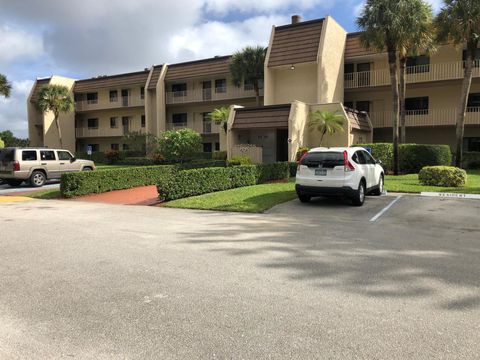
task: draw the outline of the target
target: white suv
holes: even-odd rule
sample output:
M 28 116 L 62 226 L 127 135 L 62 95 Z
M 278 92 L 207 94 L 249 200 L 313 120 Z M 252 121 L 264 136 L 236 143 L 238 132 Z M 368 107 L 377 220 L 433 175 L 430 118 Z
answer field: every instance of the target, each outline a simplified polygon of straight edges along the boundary
M 302 156 L 298 163 L 296 178 L 296 192 L 301 202 L 308 202 L 313 196 L 345 196 L 351 198 L 354 205 L 359 206 L 363 205 L 366 194 L 381 195 L 384 189 L 384 171 L 380 162 L 375 160 L 365 149 L 360 147 L 338 148 L 325 148 L 314 148 Z

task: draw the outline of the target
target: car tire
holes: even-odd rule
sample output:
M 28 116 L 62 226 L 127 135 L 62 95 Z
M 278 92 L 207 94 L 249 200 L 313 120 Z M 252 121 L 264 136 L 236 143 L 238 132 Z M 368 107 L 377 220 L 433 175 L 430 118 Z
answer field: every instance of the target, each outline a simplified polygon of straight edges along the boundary
M 305 203 L 306 203 L 310 202 L 311 198 L 311 196 L 307 195 L 298 195 L 298 199 L 299 197 L 300 202 Z
M 88 167 L 85 167 L 81 170 L 84 171 L 92 171 L 92 168 Z
M 5 183 L 12 187 L 16 187 L 20 186 L 23 182 L 23 180 L 5 180 Z
M 41 187 L 45 184 L 46 180 L 46 176 L 44 172 L 40 171 L 34 171 L 31 176 L 30 178 L 30 182 L 31 186 L 36 187 Z
M 361 206 L 363 205 L 365 200 L 366 190 L 365 182 L 362 180 L 359 185 L 358 190 L 356 191 L 352 200 L 353 205 L 356 206 Z
M 372 191 L 372 195 L 378 196 L 382 195 L 382 194 L 384 190 L 384 177 L 385 176 L 381 175 L 379 181 L 379 182 L 376 189 Z

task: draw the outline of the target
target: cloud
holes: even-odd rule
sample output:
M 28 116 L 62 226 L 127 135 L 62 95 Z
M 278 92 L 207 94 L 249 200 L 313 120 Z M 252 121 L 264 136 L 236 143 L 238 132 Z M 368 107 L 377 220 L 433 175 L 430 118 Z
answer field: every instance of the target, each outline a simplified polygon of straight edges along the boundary
M 28 137 L 28 128 L 27 117 L 26 100 L 33 85 L 34 81 L 32 80 L 25 80 L 21 81 L 16 81 L 12 82 L 12 90 L 11 97 L 7 99 L 0 97 L 0 131 L 10 130 L 18 136 L 24 137 Z
M 205 6 L 206 10 L 213 13 L 219 13 L 223 14 L 236 11 L 245 12 L 268 13 L 281 11 L 290 9 L 294 7 L 297 11 L 302 11 L 318 7 L 328 8 L 334 5 L 334 1 L 320 0 L 264 0 L 260 1 L 256 0 L 244 0 L 240 1 L 236 0 L 205 0 Z
M 34 58 L 38 57 L 44 53 L 42 37 L 37 34 L 28 33 L 24 31 L 13 28 L 7 25 L 0 25 L 0 64 L 8 63 L 22 57 L 27 57 Z

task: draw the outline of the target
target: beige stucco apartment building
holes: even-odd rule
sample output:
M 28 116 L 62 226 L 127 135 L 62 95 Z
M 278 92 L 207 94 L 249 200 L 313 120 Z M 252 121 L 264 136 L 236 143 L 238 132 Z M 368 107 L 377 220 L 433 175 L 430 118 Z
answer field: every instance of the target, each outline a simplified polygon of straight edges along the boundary
M 359 33 L 348 33 L 331 17 L 303 22 L 295 15 L 291 24 L 273 27 L 267 53 L 260 107 L 256 103 L 252 85 L 247 83 L 240 87 L 233 86 L 228 68 L 230 55 L 183 63 L 157 65 L 139 72 L 77 80 L 54 76 L 36 81 L 28 100 L 29 134 L 31 146 L 58 147 L 58 136 L 51 114 L 39 114 L 34 105 L 40 87 L 50 83 L 67 85 L 76 99 L 75 113 L 61 115 L 61 124 L 65 147 L 73 151 L 85 151 L 90 144 L 94 151 L 129 150 L 123 139 L 123 135 L 130 132 L 158 134 L 167 129 L 191 128 L 203 135 L 204 151 L 227 150 L 229 157 L 247 154 L 260 161 L 294 160 L 297 149 L 301 146 L 318 146 L 320 134 L 308 126 L 309 113 L 321 109 L 343 114 L 345 119 L 344 131 L 326 138 L 324 142 L 326 146 L 345 146 L 373 141 L 391 141 L 391 97 L 387 55 L 368 50 L 361 45 Z M 408 59 L 407 98 L 407 142 L 455 144 L 455 117 L 463 73 L 463 53 L 461 48 L 446 45 L 439 47 L 437 53 Z M 480 60 L 475 69 L 467 116 L 465 134 L 465 150 L 480 151 Z M 208 113 L 220 106 L 230 106 L 231 110 L 226 131 L 209 120 Z

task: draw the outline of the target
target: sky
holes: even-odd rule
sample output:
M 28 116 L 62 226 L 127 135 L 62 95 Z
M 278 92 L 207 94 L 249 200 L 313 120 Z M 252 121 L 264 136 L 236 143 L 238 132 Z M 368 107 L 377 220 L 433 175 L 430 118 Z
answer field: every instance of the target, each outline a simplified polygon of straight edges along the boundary
M 27 97 L 36 78 L 58 75 L 79 79 L 125 72 L 138 71 L 155 64 L 172 63 L 230 54 L 248 45 L 262 45 L 267 46 L 272 25 L 289 24 L 291 15 L 298 14 L 305 20 L 317 19 L 330 15 L 349 32 L 356 31 L 355 19 L 361 11 L 364 0 L 135 0 L 13 0 L 0 0 L 0 73 L 5 74 L 13 85 L 12 95 L 9 99 L 0 98 L 0 131 L 11 130 L 17 137 L 28 137 L 26 106 Z M 435 12 L 439 9 L 442 0 L 429 0 Z

